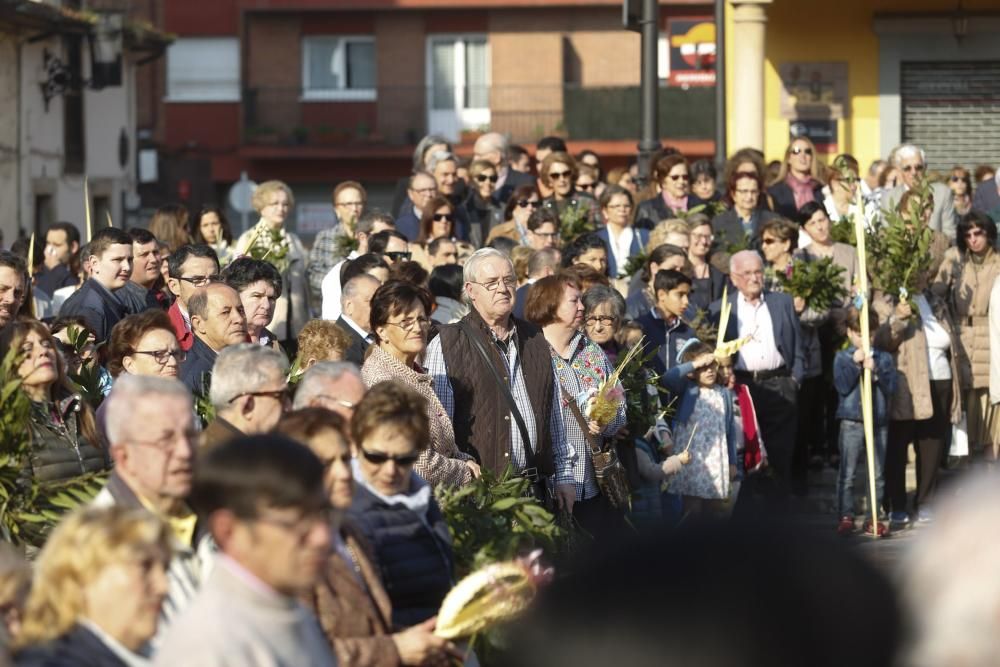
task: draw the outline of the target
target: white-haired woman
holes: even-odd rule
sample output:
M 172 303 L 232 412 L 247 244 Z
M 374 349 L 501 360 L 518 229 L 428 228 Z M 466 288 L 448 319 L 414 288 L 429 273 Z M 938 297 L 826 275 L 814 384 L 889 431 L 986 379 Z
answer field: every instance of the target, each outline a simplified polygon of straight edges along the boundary
M 260 184 L 254 192 L 252 199 L 253 206 L 260 216 L 259 222 L 241 235 L 236 244 L 237 255 L 243 254 L 266 260 L 278 269 L 287 288 L 278 299 L 270 328 L 279 341 L 288 341 L 294 338 L 310 318 L 309 290 L 307 276 L 307 255 L 304 245 L 296 234 L 287 230 L 284 225 L 294 205 L 294 196 L 289 186 L 280 181 L 272 180 Z

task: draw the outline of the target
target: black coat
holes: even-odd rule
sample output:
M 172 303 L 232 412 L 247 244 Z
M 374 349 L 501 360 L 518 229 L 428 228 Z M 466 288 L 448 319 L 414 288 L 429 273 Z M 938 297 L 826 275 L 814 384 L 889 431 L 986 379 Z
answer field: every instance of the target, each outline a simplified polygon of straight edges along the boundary
M 791 188 L 787 183 L 782 181 L 771 186 L 767 192 L 771 196 L 773 203 L 772 207 L 775 213 L 782 217 L 794 222 L 798 222 L 798 208 L 795 204 L 794 193 Z M 815 183 L 813 194 L 815 201 L 822 203 L 824 198 L 821 191 L 823 186 L 821 183 Z
M 193 345 L 179 371 L 179 378 L 193 393 L 207 396 L 210 386 L 211 374 L 217 355 L 199 336 L 195 335 Z
M 32 646 L 20 652 L 15 656 L 14 665 L 18 667 L 128 667 L 95 633 L 81 625 L 76 625 L 62 636 L 40 645 Z
M 82 317 L 95 332 L 98 344 L 109 340 L 111 331 L 115 324 L 128 314 L 126 307 L 108 290 L 94 279 L 90 278 L 80 288 L 64 302 L 59 313 L 59 317 L 75 316 Z
M 494 197 L 501 206 L 505 206 L 507 202 L 517 188 L 529 185 L 534 186 L 536 183 L 535 178 L 530 174 L 515 170 L 508 167 L 507 176 L 502 186 L 495 192 Z
M 748 238 L 738 215 L 735 209 L 728 209 L 714 218 L 711 223 L 715 239 L 713 243 L 713 251 L 729 252 L 729 248 L 734 245 L 742 245 L 745 240 L 747 249 L 760 250 L 760 240 L 759 236 L 761 224 L 779 216 L 767 209 L 759 208 L 754 210 L 751 218 L 752 228 Z
M 650 230 L 654 228 L 661 221 L 678 217 L 677 213 L 668 207 L 664 200 L 662 195 L 658 194 L 651 198 L 640 202 L 637 208 L 634 225 L 636 228 Z M 695 195 L 689 193 L 687 202 L 688 210 L 707 203 Z
M 357 331 L 344 320 L 342 315 L 336 323 L 348 336 L 351 342 L 344 354 L 344 360 L 351 362 L 360 367 L 363 365 L 367 349 L 370 344 L 366 339 L 359 335 Z
M 450 534 L 439 507 L 432 495 L 424 518 L 402 504 L 387 504 L 362 484 L 358 484 L 354 500 L 348 515 L 372 545 L 383 583 L 392 603 L 392 623 L 396 630 L 417 624 L 436 614 L 445 596 L 453 585 L 453 557 Z M 411 479 L 410 493 L 415 492 L 426 483 L 416 477 Z

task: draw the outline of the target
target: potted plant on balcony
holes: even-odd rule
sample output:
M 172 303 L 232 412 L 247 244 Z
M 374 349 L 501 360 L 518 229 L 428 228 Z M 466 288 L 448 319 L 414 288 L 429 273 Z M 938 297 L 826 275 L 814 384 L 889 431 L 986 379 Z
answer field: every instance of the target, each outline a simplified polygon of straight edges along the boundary
M 244 134 L 247 142 L 254 144 L 264 144 L 271 145 L 279 143 L 280 138 L 278 133 L 273 127 L 267 126 L 262 126 L 252 125 L 246 127 Z

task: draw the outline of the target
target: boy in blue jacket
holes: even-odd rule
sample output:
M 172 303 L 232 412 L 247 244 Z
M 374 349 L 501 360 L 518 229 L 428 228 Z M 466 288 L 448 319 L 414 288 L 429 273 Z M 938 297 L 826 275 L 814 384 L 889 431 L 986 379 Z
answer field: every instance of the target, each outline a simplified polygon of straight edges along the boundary
M 861 400 L 862 373 L 865 368 L 872 369 L 872 406 L 874 419 L 875 453 L 874 457 L 876 501 L 881 514 L 884 488 L 883 468 L 886 450 L 889 397 L 896 391 L 897 375 L 892 355 L 872 347 L 870 356 L 866 356 L 862 348 L 860 313 L 857 308 L 849 307 L 846 317 L 847 333 L 851 345 L 836 353 L 833 366 L 834 384 L 839 396 L 839 402 L 836 415 L 840 423 L 840 441 L 841 455 L 837 486 L 837 509 L 840 519 L 837 530 L 840 535 L 849 535 L 855 528 L 853 486 L 858 460 L 866 456 Z M 862 530 L 882 537 L 888 532 L 885 524 L 881 522 L 873 529 L 871 518 L 866 518 Z M 873 334 L 879 326 L 876 313 L 869 309 L 869 329 Z M 865 475 L 866 487 L 869 476 Z

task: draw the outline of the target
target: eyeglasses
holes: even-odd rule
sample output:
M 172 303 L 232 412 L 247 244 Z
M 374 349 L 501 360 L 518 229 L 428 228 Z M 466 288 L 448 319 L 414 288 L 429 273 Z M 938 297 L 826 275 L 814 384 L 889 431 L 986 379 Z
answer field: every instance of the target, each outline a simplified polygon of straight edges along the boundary
M 985 231 L 981 229 L 971 229 L 965 232 L 965 238 L 974 238 L 981 237 L 986 235 Z
M 564 171 L 560 172 L 549 172 L 549 178 L 555 180 L 568 179 L 572 176 L 572 171 Z
M 707 241 L 711 242 L 714 238 L 713 234 L 694 233 L 689 235 L 692 240 Z
M 410 331 L 418 326 L 422 328 L 428 327 L 432 324 L 430 318 L 420 317 L 418 318 L 407 318 L 398 322 L 387 322 L 384 324 L 389 325 L 396 326 L 405 331 Z
M 286 518 L 280 518 L 276 516 L 263 514 L 250 520 L 256 522 L 265 523 L 276 526 L 287 531 L 300 543 L 304 541 L 315 527 L 320 524 L 331 525 L 337 515 L 337 510 L 331 506 L 325 506 L 316 510 L 305 512 L 296 519 Z
M 409 261 L 412 255 L 412 253 L 408 251 L 395 251 L 391 252 L 385 252 L 384 255 L 390 258 L 393 262 L 404 261 Z
M 813 154 L 813 149 L 808 147 L 796 146 L 791 149 L 790 153 L 796 155 L 804 153 L 807 155 L 812 156 Z
M 483 183 L 487 181 L 494 183 L 498 182 L 498 175 L 495 174 L 493 175 L 480 174 L 475 177 L 478 182 Z
M 187 355 L 186 351 L 179 349 L 171 350 L 165 349 L 163 350 L 151 350 L 147 351 L 135 350 L 131 354 L 141 354 L 150 356 L 161 366 L 166 365 L 170 357 L 174 358 L 177 363 L 185 362 Z
M 602 326 L 612 326 L 616 322 L 618 318 L 613 316 L 590 316 L 585 319 L 586 326 L 593 326 L 599 322 Z
M 211 283 L 217 282 L 221 280 L 221 276 L 217 274 L 206 276 L 192 276 L 188 277 L 180 276 L 179 281 L 187 282 L 197 287 L 205 286 Z
M 921 164 L 917 164 L 915 165 L 907 165 L 902 168 L 902 171 L 907 172 L 905 173 L 916 172 L 921 173 L 925 171 L 925 165 Z
M 537 200 L 517 200 L 517 206 L 521 208 L 527 208 L 529 207 L 533 208 L 537 208 L 541 203 Z
M 509 276 L 501 279 L 496 279 L 486 282 L 469 281 L 473 284 L 480 285 L 489 291 L 494 292 L 498 290 L 501 284 L 507 289 L 513 289 L 516 285 L 516 278 Z
M 965 177 L 957 175 L 954 175 L 950 177 L 951 182 L 959 182 L 965 180 Z
M 584 191 L 593 191 L 597 185 L 593 183 L 583 183 L 585 184 L 576 183 L 576 189 Z
M 768 245 L 775 244 L 781 242 L 780 240 L 773 238 L 768 238 L 766 237 L 762 239 L 762 245 Z
M 409 467 L 414 465 L 419 457 L 419 453 L 415 453 L 403 455 L 395 455 L 382 452 L 374 452 L 362 448 L 361 452 L 366 461 L 375 465 L 383 465 L 391 460 L 398 465 L 404 467 Z
M 238 394 L 230 399 L 228 403 L 232 403 L 242 396 L 263 397 L 270 397 L 280 402 L 284 402 L 290 399 L 289 389 L 287 386 L 281 389 L 269 391 L 245 392 Z
M 454 214 L 434 214 L 432 220 L 440 222 L 444 221 L 453 222 L 454 220 Z
M 690 181 L 690 174 L 674 174 L 668 176 L 671 180 L 675 181 L 679 180 Z
M 182 438 L 187 445 L 193 442 L 199 437 L 199 432 L 193 429 L 186 429 L 181 431 L 174 431 L 154 440 L 128 439 L 128 444 L 146 446 L 163 451 L 172 451 L 177 442 Z
M 357 208 L 362 208 L 366 205 L 364 201 L 350 201 L 348 202 L 341 202 L 335 205 L 337 206 Z

